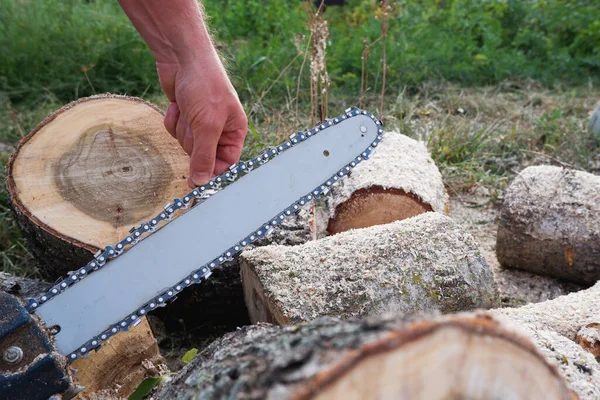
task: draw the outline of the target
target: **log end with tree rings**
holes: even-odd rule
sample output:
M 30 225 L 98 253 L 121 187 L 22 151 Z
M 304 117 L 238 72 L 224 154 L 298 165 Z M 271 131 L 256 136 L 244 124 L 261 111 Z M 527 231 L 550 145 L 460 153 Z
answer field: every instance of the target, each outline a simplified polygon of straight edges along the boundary
M 505 328 L 495 320 L 481 314 L 468 314 L 407 323 L 400 318 L 380 317 L 354 321 L 342 321 L 331 318 L 324 318 L 294 326 L 278 327 L 266 324 L 242 328 L 214 342 L 197 356 L 177 377 L 163 387 L 156 399 L 212 398 L 323 399 L 363 400 L 414 399 L 439 400 L 454 399 L 487 400 L 492 399 L 573 400 L 579 397 L 569 389 L 559 373 L 534 347 L 529 340 Z
M 328 234 L 335 234 L 349 230 L 389 223 L 433 211 L 442 213 L 446 211 L 447 198 L 441 175 L 424 144 L 395 132 L 388 132 L 369 161 L 360 164 L 353 170 L 351 175 L 342 181 L 338 187 L 334 187 L 327 201 L 330 214 L 327 230 Z
M 111 95 L 101 95 L 82 99 L 67 105 L 48 117 L 23 139 L 9 161 L 7 185 L 17 219 L 32 252 L 39 259 L 42 275 L 49 279 L 55 279 L 86 263 L 98 249 L 115 243 L 126 235 L 131 227 L 150 218 L 160 211 L 165 203 L 189 190 L 186 182 L 189 169 L 189 158 L 164 128 L 162 112 L 156 107 L 136 98 Z

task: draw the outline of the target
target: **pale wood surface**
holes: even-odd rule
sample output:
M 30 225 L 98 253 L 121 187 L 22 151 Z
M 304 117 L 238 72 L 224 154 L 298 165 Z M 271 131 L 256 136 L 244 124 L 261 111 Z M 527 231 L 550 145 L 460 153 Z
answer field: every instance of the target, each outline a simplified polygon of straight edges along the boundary
M 130 228 L 159 212 L 165 203 L 189 190 L 186 183 L 189 165 L 188 157 L 176 141 L 164 129 L 162 113 L 148 104 L 131 98 L 110 96 L 99 97 L 81 100 L 60 110 L 44 122 L 29 136 L 25 138 L 16 151 L 9 169 L 10 188 L 24 209 L 44 224 L 58 233 L 88 245 L 101 247 L 113 244 L 125 236 Z

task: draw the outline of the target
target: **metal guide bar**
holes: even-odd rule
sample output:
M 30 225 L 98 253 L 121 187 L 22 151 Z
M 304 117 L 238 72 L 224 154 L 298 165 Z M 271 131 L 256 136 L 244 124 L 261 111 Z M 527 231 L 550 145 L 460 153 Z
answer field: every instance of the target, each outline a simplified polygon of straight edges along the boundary
M 131 229 L 129 235 L 113 246 L 107 246 L 104 250 L 97 253 L 92 261 L 76 271 L 71 272 L 68 277 L 59 282 L 48 291 L 35 299 L 29 299 L 27 307 L 29 312 L 34 312 L 41 305 L 75 285 L 87 276 L 102 268 L 106 264 L 134 246 L 142 239 L 150 236 L 155 231 L 165 226 L 178 210 L 197 207 L 219 190 L 224 183 L 234 182 L 243 174 L 247 174 L 253 169 L 259 167 L 299 143 L 322 131 L 347 119 L 360 115 L 365 115 L 374 121 L 378 130 L 376 140 L 352 161 L 309 193 L 302 197 L 256 229 L 212 261 L 204 265 L 176 284 L 152 299 L 132 313 L 80 346 L 78 350 L 68 355 L 68 360 L 71 362 L 100 347 L 102 343 L 117 333 L 139 323 L 140 318 L 157 307 L 163 306 L 185 288 L 208 278 L 216 267 L 231 259 L 249 245 L 266 235 L 286 218 L 297 212 L 312 200 L 328 193 L 330 188 L 353 169 L 361 160 L 368 159 L 382 138 L 383 132 L 380 121 L 368 112 L 355 107 L 347 109 L 341 116 L 326 121 L 310 130 L 291 135 L 287 141 L 277 146 L 271 147 L 250 160 L 233 165 L 223 174 L 212 179 L 207 185 L 195 188 L 185 196 L 165 205 L 163 211 L 149 221 Z

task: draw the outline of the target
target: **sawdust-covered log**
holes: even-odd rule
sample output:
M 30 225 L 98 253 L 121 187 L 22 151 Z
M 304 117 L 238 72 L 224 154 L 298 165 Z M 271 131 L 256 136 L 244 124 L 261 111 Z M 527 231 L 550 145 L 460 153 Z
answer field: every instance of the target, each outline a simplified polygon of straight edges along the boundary
M 509 327 L 529 336 L 533 341 L 538 349 L 551 363 L 555 365 L 567 380 L 571 388 L 577 392 L 582 400 L 595 400 L 600 398 L 600 365 L 595 357 L 594 348 L 598 351 L 600 340 L 600 331 L 596 331 L 600 317 L 600 282 L 591 288 L 559 297 L 555 299 L 516 308 L 495 309 L 491 311 L 495 318 L 502 318 L 504 324 Z
M 346 179 L 333 189 L 327 201 L 330 214 L 327 230 L 330 234 L 343 232 L 349 229 L 362 228 L 408 218 L 428 211 L 445 212 L 447 200 L 441 174 L 423 143 L 394 132 L 388 132 L 369 161 L 359 164 Z
M 82 99 L 67 105 L 49 116 L 22 140 L 9 161 L 7 168 L 7 186 L 16 218 L 30 249 L 38 260 L 41 274 L 51 281 L 86 263 L 99 248 L 114 244 L 125 236 L 131 227 L 153 216 L 160 211 L 165 203 L 189 190 L 186 181 L 190 161 L 177 142 L 165 131 L 162 112 L 156 107 L 137 98 L 109 95 L 102 95 Z
M 450 312 L 493 307 L 497 301 L 497 289 L 489 266 L 481 254 L 474 239 L 449 218 L 440 213 L 426 213 L 416 217 L 384 225 L 349 231 L 296 246 L 266 246 L 244 252 L 241 257 L 241 271 L 246 301 L 252 323 L 260 321 L 285 324 L 311 320 L 320 316 L 333 316 L 345 319 L 389 312 L 409 314 L 421 311 L 435 311 Z
M 558 371 L 541 356 L 529 341 L 506 329 L 496 321 L 483 315 L 471 316 L 464 315 L 410 323 L 397 319 L 376 317 L 361 321 L 345 322 L 330 318 L 322 318 L 312 322 L 295 326 L 281 327 L 264 324 L 243 328 L 216 341 L 202 352 L 157 394 L 154 398 L 175 400 L 196 398 L 209 399 L 233 398 L 266 399 L 459 399 L 482 400 L 494 399 L 569 400 L 578 398 L 568 388 Z
M 535 273 L 564 279 L 580 284 L 591 285 L 600 279 L 600 177 L 582 171 L 550 166 L 527 167 L 515 179 L 506 193 L 498 230 L 496 250 L 498 259 L 503 266 L 527 270 Z
M 131 227 L 158 213 L 166 202 L 188 191 L 186 180 L 189 162 L 186 154 L 164 128 L 162 112 L 154 106 L 139 99 L 121 96 L 103 95 L 83 99 L 67 105 L 48 117 L 22 140 L 9 161 L 7 185 L 12 207 L 19 225 L 31 251 L 37 259 L 40 273 L 49 280 L 59 278 L 89 262 L 96 251 L 122 239 Z M 145 377 L 155 375 L 162 358 L 150 327 L 144 318 L 138 326 L 126 333 L 117 335 L 97 352 L 72 364 L 79 371 L 75 378 L 78 383 L 86 387 L 87 393 L 111 388 L 123 397 L 129 395 Z

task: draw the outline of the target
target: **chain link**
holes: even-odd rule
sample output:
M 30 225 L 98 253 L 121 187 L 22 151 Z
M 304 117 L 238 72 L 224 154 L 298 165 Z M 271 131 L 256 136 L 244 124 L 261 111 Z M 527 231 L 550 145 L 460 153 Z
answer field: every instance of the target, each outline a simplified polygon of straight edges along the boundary
M 28 299 L 26 308 L 30 312 L 34 312 L 42 304 L 59 295 L 92 273 L 102 268 L 107 262 L 118 257 L 125 251 L 136 245 L 141 239 L 150 235 L 161 225 L 166 225 L 179 210 L 200 206 L 205 200 L 219 191 L 223 185 L 235 182 L 239 177 L 268 162 L 288 149 L 306 140 L 322 131 L 347 119 L 360 115 L 368 116 L 376 123 L 378 130 L 377 139 L 352 161 L 308 194 L 302 197 L 227 250 L 218 257 L 194 271 L 190 275 L 140 307 L 134 312 L 91 339 L 67 356 L 69 363 L 100 347 L 110 337 L 139 323 L 141 317 L 156 308 L 164 306 L 185 288 L 208 278 L 213 270 L 225 262 L 231 260 L 245 248 L 259 239 L 263 238 L 285 219 L 294 214 L 315 199 L 327 194 L 332 186 L 345 176 L 362 161 L 368 159 L 381 140 L 383 134 L 382 123 L 369 112 L 354 107 L 346 110 L 344 114 L 324 122 L 307 131 L 292 134 L 287 141 L 277 146 L 270 147 L 252 159 L 230 166 L 226 172 L 212 179 L 208 184 L 195 188 L 186 195 L 166 204 L 158 215 L 137 227 L 133 227 L 127 236 L 113 246 L 108 246 L 103 250 L 98 251 L 90 262 L 76 271 L 69 272 L 67 277 L 55 284 L 51 289 L 34 299 Z

